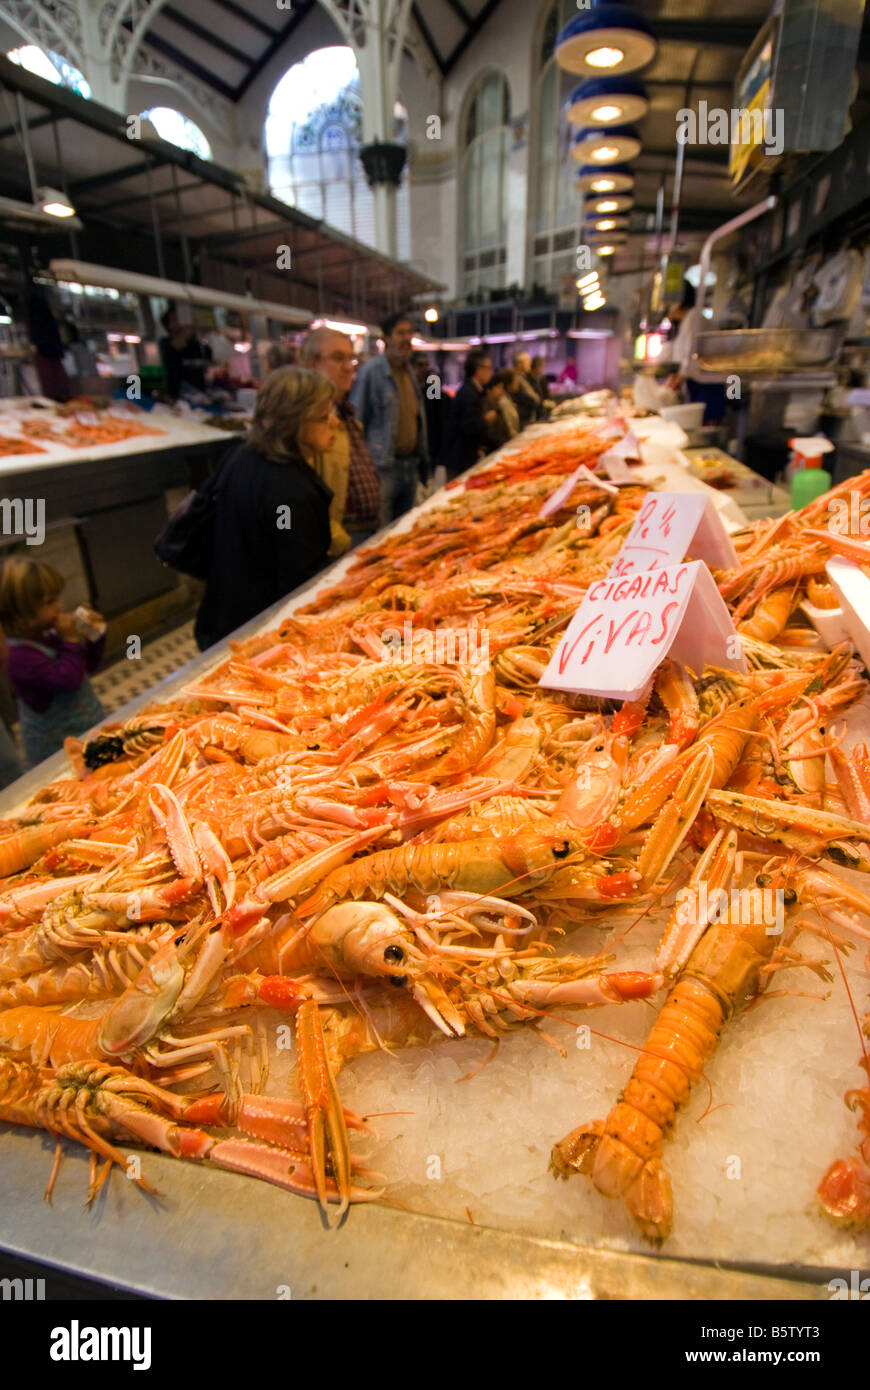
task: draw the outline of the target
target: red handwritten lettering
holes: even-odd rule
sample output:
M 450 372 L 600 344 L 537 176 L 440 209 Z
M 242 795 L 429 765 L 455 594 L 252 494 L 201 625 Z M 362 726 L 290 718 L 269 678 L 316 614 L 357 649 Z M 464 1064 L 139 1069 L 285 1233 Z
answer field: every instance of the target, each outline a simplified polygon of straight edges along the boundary
M 639 610 L 634 609 L 615 629 L 612 619 L 609 624 L 610 634 L 605 642 L 604 649 L 605 654 L 609 653 L 613 645 L 623 628 L 636 617 Z
M 603 616 L 599 614 L 588 623 L 584 627 L 569 647 L 564 644 L 559 656 L 559 675 L 563 674 L 572 656 L 578 645 L 589 630 L 597 625 Z M 580 660 L 580 664 L 584 664 L 588 657 L 594 645 L 594 639 L 590 643 L 586 651 Z
M 644 610 L 635 624 L 626 640 L 626 648 L 637 637 L 637 645 L 642 647 L 644 638 L 648 632 L 652 624 L 652 613 L 648 610 Z
M 651 645 L 658 645 L 665 639 L 668 634 L 668 624 L 670 616 L 674 610 L 678 610 L 681 606 L 679 602 L 675 602 L 667 605 L 660 616 L 660 620 L 662 627 L 661 635 L 651 639 Z

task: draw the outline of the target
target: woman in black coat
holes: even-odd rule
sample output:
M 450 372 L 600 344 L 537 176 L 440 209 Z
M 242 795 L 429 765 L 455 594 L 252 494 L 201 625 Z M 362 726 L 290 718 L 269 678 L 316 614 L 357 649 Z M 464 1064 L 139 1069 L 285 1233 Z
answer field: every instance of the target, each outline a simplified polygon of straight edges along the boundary
M 309 455 L 328 451 L 335 442 L 334 386 L 324 375 L 288 366 L 274 371 L 259 389 L 254 418 L 245 440 L 235 447 L 220 466 L 211 565 L 204 598 L 195 624 L 195 636 L 200 649 L 210 646 L 304 583 L 325 565 L 330 544 L 329 504 L 333 495 L 306 460 Z

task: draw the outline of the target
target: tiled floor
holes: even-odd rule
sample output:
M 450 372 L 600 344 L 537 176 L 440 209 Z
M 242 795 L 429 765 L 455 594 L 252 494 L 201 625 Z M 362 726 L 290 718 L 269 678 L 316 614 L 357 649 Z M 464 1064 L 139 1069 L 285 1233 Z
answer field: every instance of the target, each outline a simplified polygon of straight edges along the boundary
M 191 619 L 172 631 L 143 646 L 141 656 L 137 659 L 124 658 L 104 668 L 91 678 L 93 686 L 107 713 L 111 713 L 120 708 L 133 698 L 146 692 L 155 684 L 182 666 L 199 653 L 193 635 L 193 620 Z

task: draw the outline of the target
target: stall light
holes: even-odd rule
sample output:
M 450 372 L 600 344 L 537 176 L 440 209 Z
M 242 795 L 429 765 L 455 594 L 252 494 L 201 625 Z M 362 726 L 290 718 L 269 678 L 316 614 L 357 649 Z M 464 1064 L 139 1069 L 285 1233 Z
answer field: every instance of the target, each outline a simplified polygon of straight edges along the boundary
M 430 306 L 425 309 L 424 316 L 425 321 L 429 323 L 434 323 L 438 321 L 439 315 L 437 308 L 433 306 Z
M 595 230 L 600 231 L 607 231 L 614 230 L 617 224 L 615 220 L 611 218 L 612 219 L 605 219 L 595 223 Z
M 139 335 L 129 334 L 124 336 L 123 341 L 128 344 L 137 344 L 141 343 L 141 338 Z
M 107 333 L 107 340 L 110 342 L 119 342 L 123 341 L 123 335 L 119 333 Z
M 710 319 L 714 318 L 713 317 L 714 311 L 712 307 L 704 307 L 702 311 L 703 317 Z
M 606 245 L 595 248 L 597 256 L 608 256 L 614 254 L 616 248 L 612 245 Z
M 596 205 L 595 210 L 601 213 L 607 213 L 616 212 L 619 208 L 619 203 L 617 199 L 602 200 Z
M 614 180 L 609 178 L 603 178 L 593 181 L 591 187 L 591 191 L 596 192 L 610 192 L 616 190 L 616 184 Z
M 625 109 L 621 106 L 605 104 L 595 108 L 590 113 L 590 119 L 603 123 L 608 123 L 621 119 L 625 117 Z
M 604 162 L 617 158 L 620 152 L 618 147 L 614 146 L 602 145 L 592 150 L 591 157 L 596 160 Z
M 664 337 L 659 333 L 649 333 L 646 339 L 646 355 L 648 359 L 654 359 L 659 357 L 662 351 L 664 343 Z
M 325 327 L 347 335 L 359 337 L 365 336 L 370 331 L 367 325 L 325 318 L 318 318 L 312 321 L 311 328 Z
M 0 314 L 0 325 L 10 325 L 13 321 L 10 315 L 6 314 Z
M 239 353 L 242 354 L 248 353 L 251 349 L 252 344 L 248 341 L 241 341 L 233 344 L 234 350 Z
M 485 344 L 496 344 L 512 342 L 516 340 L 516 333 L 505 333 L 503 334 L 487 334 L 482 341 Z
M 612 331 L 599 329 L 572 329 L 567 332 L 566 337 L 573 339 L 594 339 L 598 340 L 611 338 L 613 336 Z
M 586 287 L 590 287 L 598 281 L 598 270 L 590 272 L 583 277 L 577 280 L 576 284 L 578 289 L 582 290 Z
M 75 216 L 75 209 L 63 193 L 53 188 L 47 187 L 42 187 L 37 190 L 36 204 L 40 207 L 42 212 L 52 217 L 63 218 Z

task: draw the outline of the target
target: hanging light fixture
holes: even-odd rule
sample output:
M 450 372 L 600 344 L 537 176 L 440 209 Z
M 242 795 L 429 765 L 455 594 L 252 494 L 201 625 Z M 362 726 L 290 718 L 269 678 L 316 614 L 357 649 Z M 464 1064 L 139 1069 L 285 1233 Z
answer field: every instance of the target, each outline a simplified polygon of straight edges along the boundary
M 41 187 L 37 190 L 36 205 L 44 214 L 59 218 L 66 218 L 75 216 L 75 209 L 64 194 L 56 189 L 48 187 Z
M 588 128 L 579 130 L 572 146 L 572 156 L 577 162 L 585 165 L 588 161 L 593 167 L 613 164 L 614 162 L 634 159 L 641 151 L 641 141 L 635 126 L 621 125 L 604 130 Z
M 639 80 L 628 77 L 600 77 L 589 79 L 576 87 L 569 97 L 566 109 L 566 117 L 573 124 L 580 126 L 603 127 L 640 120 L 647 112 L 649 105 L 646 89 Z
M 585 192 L 606 195 L 632 192 L 634 185 L 634 175 L 627 164 L 612 164 L 601 168 L 597 162 L 582 165 L 578 173 L 577 186 Z M 597 142 L 601 143 L 610 142 L 610 133 L 586 131 L 589 136 L 595 135 Z
M 610 232 L 627 230 L 628 226 L 628 219 L 623 217 L 609 217 L 601 220 L 597 220 L 592 224 L 595 232 Z
M 651 27 L 645 18 L 625 4 L 605 3 L 594 4 L 593 8 L 571 19 L 557 36 L 555 54 L 558 65 L 566 71 L 582 75 L 591 75 L 618 71 L 622 74 L 634 71 L 646 65 L 656 53 L 657 42 Z
M 583 202 L 583 210 L 585 218 L 623 214 L 629 211 L 634 202 L 633 197 L 626 195 L 612 196 L 606 195 L 602 197 L 585 198 Z

